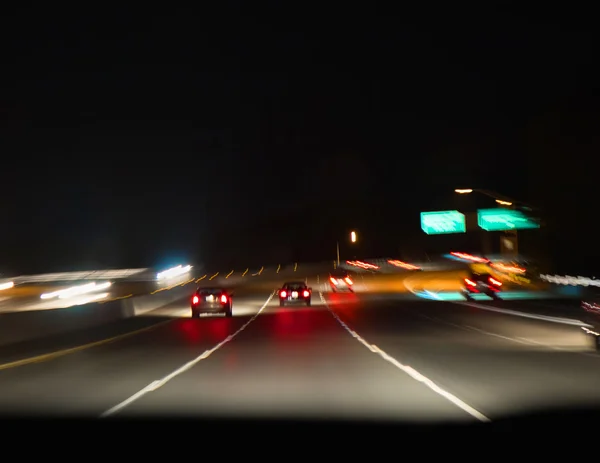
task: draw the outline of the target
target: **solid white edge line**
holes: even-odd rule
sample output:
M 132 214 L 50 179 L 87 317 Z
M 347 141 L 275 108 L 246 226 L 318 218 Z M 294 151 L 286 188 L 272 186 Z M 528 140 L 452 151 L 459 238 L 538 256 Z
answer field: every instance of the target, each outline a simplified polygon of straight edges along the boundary
M 422 383 L 434 392 L 446 399 L 476 419 L 482 422 L 490 422 L 491 420 L 480 412 L 449 392 L 443 389 L 431 380 L 420 373 L 413 368 L 403 364 L 375 345 L 371 344 L 348 326 L 331 308 L 328 304 L 322 292 L 320 292 L 320 297 L 323 303 L 332 315 L 348 333 L 372 352 L 377 354 L 382 358 L 417 381 Z
M 154 381 L 130 397 L 101 414 L 99 418 L 104 418 L 115 414 L 148 393 L 156 390 L 164 385 L 172 379 L 188 370 L 201 361 L 207 358 L 216 351 L 235 338 L 240 333 L 248 327 L 261 313 L 267 306 L 273 297 L 275 293 L 274 291 L 254 316 L 243 325 L 234 333 L 228 336 L 222 341 L 210 349 L 205 351 L 200 355 L 194 359 L 188 362 L 161 379 Z
M 521 317 L 562 324 L 576 326 L 591 326 L 579 320 L 566 318 L 548 316 L 539 314 L 532 314 L 524 312 L 507 309 L 504 309 L 492 307 L 480 304 L 465 302 L 448 301 L 454 304 L 460 305 L 464 305 L 482 309 L 483 310 Z

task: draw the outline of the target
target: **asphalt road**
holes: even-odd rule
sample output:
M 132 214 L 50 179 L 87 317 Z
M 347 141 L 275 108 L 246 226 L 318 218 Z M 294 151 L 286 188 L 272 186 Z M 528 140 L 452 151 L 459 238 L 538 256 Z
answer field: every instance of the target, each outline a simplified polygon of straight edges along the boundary
M 408 291 L 394 293 L 371 289 L 368 279 L 357 278 L 355 294 L 319 294 L 325 276 L 308 278 L 315 291 L 312 307 L 279 307 L 271 294 L 284 278 L 276 275 L 235 288 L 234 318 L 190 319 L 187 297 L 144 316 L 89 331 L 0 349 L 0 410 L 7 414 L 51 414 L 100 417 L 155 416 L 212 416 L 385 419 L 421 422 L 455 421 L 465 423 L 500 419 L 511 415 L 568 406 L 595 406 L 600 404 L 600 359 L 573 320 L 577 313 L 570 302 L 541 300 L 463 303 L 420 299 Z M 563 318 L 557 318 L 558 307 Z

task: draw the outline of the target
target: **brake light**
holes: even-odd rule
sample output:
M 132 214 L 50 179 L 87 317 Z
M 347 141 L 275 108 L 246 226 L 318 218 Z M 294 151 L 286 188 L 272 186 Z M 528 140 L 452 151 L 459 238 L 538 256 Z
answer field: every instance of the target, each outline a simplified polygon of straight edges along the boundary
M 352 285 L 353 284 L 352 280 L 348 277 L 346 277 L 345 280 L 348 285 Z
M 331 277 L 330 276 L 330 280 L 332 284 L 337 284 L 337 282 L 335 278 Z
M 476 283 L 471 280 L 467 278 L 465 278 L 465 283 L 471 286 L 476 286 Z
M 283 289 L 280 293 L 280 297 L 284 298 L 287 297 L 287 292 L 284 290 Z
M 192 299 L 192 303 L 195 304 L 197 304 L 199 301 L 199 297 L 196 295 L 194 295 Z
M 304 296 L 305 297 L 309 297 L 310 294 L 308 290 L 304 290 L 303 294 Z
M 502 282 L 501 282 L 497 280 L 492 277 L 489 278 L 489 279 L 491 283 L 498 286 L 502 286 Z
M 228 300 L 226 295 L 222 294 L 224 295 L 221 295 L 221 303 L 227 303 L 227 299 Z

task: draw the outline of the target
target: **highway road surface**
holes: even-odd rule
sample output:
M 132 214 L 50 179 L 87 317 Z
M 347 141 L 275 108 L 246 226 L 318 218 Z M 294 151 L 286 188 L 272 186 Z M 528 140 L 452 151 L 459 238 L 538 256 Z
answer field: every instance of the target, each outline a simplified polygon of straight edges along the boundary
M 356 276 L 356 293 L 329 293 L 322 275 L 305 275 L 314 291 L 313 306 L 279 307 L 274 291 L 285 279 L 277 275 L 237 283 L 233 318 L 208 317 L 191 320 L 187 297 L 148 314 L 84 332 L 0 348 L 0 410 L 9 415 L 63 415 L 111 418 L 137 416 L 186 416 L 385 419 L 422 423 L 442 422 L 479 423 L 535 411 L 572 406 L 597 406 L 600 402 L 600 358 L 579 328 L 575 302 L 542 299 L 466 302 L 425 299 L 396 283 L 393 290 L 386 291 L 374 275 Z

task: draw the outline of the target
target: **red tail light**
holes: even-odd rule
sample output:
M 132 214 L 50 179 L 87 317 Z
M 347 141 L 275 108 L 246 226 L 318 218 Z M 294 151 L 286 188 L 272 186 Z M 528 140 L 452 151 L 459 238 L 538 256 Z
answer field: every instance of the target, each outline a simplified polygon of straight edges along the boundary
M 345 280 L 348 285 L 352 285 L 353 284 L 352 280 L 348 277 L 346 277 Z
M 476 286 L 476 283 L 467 278 L 465 278 L 465 283 L 471 286 Z
M 221 294 L 221 303 L 227 303 L 228 300 L 227 296 L 223 294 L 222 296 Z
M 497 280 L 492 277 L 490 277 L 489 280 L 491 283 L 497 286 L 502 286 L 502 282 L 501 282 Z
M 196 295 L 194 295 L 192 299 L 192 303 L 194 304 L 198 304 L 199 300 L 199 297 Z
M 330 278 L 331 283 L 336 284 L 337 284 L 337 282 L 335 278 L 331 277 Z
M 284 298 L 287 297 L 287 292 L 284 290 L 283 289 L 280 293 L 280 297 Z
M 309 297 L 310 294 L 308 290 L 304 290 L 303 294 L 304 296 L 305 297 Z

